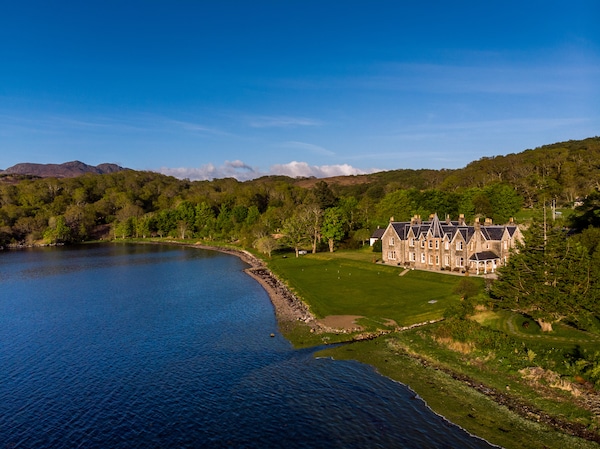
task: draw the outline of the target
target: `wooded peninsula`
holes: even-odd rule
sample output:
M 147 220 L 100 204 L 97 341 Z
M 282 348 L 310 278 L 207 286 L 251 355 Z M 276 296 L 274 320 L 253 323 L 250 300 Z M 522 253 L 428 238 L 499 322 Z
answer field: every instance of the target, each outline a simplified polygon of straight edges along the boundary
M 236 248 L 251 252 L 300 300 L 320 323 L 318 329 L 301 320 L 281 322 L 281 330 L 297 347 L 352 341 L 356 343 L 326 350 L 323 355 L 356 359 L 373 365 L 382 373 L 409 385 L 435 410 L 470 431 L 504 447 L 597 447 L 600 442 L 600 213 L 600 136 L 583 140 L 563 142 L 504 156 L 486 157 L 455 170 L 396 170 L 364 175 L 323 179 L 270 176 L 243 182 L 230 178 L 207 181 L 182 180 L 152 172 L 124 169 L 65 178 L 0 171 L 0 247 L 7 248 L 103 241 L 141 240 Z M 368 243 L 375 230 L 387 227 L 390 221 L 435 216 L 461 218 L 468 222 L 516 223 L 524 236 L 494 276 L 478 276 L 468 272 L 443 274 L 381 264 L 381 242 Z M 327 317 L 353 317 L 347 325 L 337 325 Z

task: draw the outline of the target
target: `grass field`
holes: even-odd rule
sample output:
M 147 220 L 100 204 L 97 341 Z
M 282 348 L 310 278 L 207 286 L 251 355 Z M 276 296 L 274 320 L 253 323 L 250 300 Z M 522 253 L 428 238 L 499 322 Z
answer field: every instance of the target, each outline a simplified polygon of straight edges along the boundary
M 475 316 L 472 318 L 483 325 L 503 332 L 525 342 L 532 342 L 557 348 L 573 348 L 577 346 L 583 349 L 596 350 L 600 347 L 600 335 L 592 334 L 571 327 L 560 323 L 553 324 L 553 332 L 549 333 L 544 332 L 534 323 L 532 319 L 527 318 L 520 314 L 506 310 L 499 310 L 497 311 L 488 311 Z M 522 325 L 527 322 L 527 327 Z
M 365 316 L 364 325 L 381 323 L 388 319 L 394 320 L 399 326 L 406 326 L 441 318 L 446 308 L 460 301 L 460 297 L 452 292 L 462 277 L 444 274 L 420 271 L 412 271 L 406 272 L 401 268 L 373 263 L 373 253 L 364 251 L 344 251 L 337 253 L 308 254 L 299 258 L 276 256 L 269 262 L 269 268 L 288 282 L 289 287 L 309 304 L 312 312 L 319 318 L 331 315 L 356 315 Z M 474 280 L 483 286 L 483 279 Z
M 537 421 L 534 415 L 528 419 L 521 417 L 450 375 L 465 376 L 504 394 L 510 394 L 518 403 L 527 404 L 566 421 L 597 429 L 598 423 L 593 414 L 579 407 L 568 393 L 545 388 L 544 393 L 521 379 L 517 369 L 529 365 L 529 357 L 562 367 L 564 354 L 573 349 L 592 351 L 600 346 L 600 337 L 558 324 L 552 334 L 544 333 L 527 317 L 508 311 L 486 311 L 472 318 L 484 327 L 506 334 L 517 341 L 509 348 L 512 357 L 506 357 L 506 348 L 488 351 L 460 352 L 436 343 L 432 336 L 440 323 L 402 332 L 394 332 L 374 340 L 332 347 L 318 354 L 343 359 L 354 359 L 372 365 L 381 373 L 410 386 L 437 412 L 479 436 L 507 448 L 600 448 L 597 443 L 570 436 Z M 369 330 L 386 328 L 385 319 L 393 319 L 400 327 L 442 318 L 447 308 L 460 303 L 461 299 L 452 291 L 464 276 L 420 271 L 406 271 L 401 268 L 374 263 L 371 250 L 311 254 L 296 258 L 291 254 L 278 254 L 268 261 L 269 268 L 306 302 L 318 318 L 334 315 L 359 315 L 367 318 L 359 322 Z M 293 343 L 316 344 L 327 340 L 296 330 L 285 334 Z M 484 279 L 471 277 L 482 289 L 484 285 Z M 342 341 L 334 336 L 329 342 Z M 424 366 L 418 359 L 428 360 Z

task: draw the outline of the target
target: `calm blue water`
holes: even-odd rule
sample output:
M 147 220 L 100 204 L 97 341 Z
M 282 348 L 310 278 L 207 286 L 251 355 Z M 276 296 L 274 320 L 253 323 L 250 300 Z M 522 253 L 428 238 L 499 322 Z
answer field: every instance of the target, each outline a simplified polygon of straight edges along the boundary
M 279 333 L 270 301 L 262 287 L 241 271 L 245 265 L 235 256 L 193 249 L 155 246 L 102 245 L 79 248 L 39 249 L 0 253 L 0 447 L 5 448 L 280 448 L 476 448 L 491 447 L 434 414 L 405 387 L 376 374 L 371 368 L 357 363 L 313 358 L 313 350 L 295 350 Z

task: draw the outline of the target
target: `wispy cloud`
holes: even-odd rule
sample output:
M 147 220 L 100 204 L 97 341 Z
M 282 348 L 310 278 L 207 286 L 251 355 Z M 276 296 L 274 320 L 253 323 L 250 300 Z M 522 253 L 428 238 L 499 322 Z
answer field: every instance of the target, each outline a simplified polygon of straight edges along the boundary
M 316 145 L 308 143 L 296 141 L 287 141 L 289 142 L 284 142 L 281 146 L 285 148 L 306 151 L 316 154 L 322 155 L 331 156 L 335 155 L 335 153 L 323 147 Z
M 320 126 L 324 124 L 320 120 L 304 117 L 280 116 L 256 116 L 247 118 L 247 123 L 250 127 L 257 128 L 270 128 L 274 127 L 279 128 L 293 127 L 310 126 Z
M 133 131 L 140 132 L 148 128 L 124 119 L 120 119 L 116 117 L 105 117 L 99 116 L 90 118 L 86 117 L 76 117 L 56 115 L 52 115 L 37 117 L 29 117 L 14 115 L 0 114 L 0 129 L 8 129 L 25 131 L 35 133 L 43 133 L 50 134 L 76 132 L 124 132 Z
M 490 120 L 468 121 L 435 123 L 417 124 L 399 129 L 390 137 L 398 137 L 413 140 L 418 140 L 431 138 L 432 136 L 447 135 L 454 133 L 480 133 L 484 132 L 489 134 L 504 133 L 508 128 L 514 132 L 519 132 L 524 130 L 535 131 L 554 130 L 564 128 L 570 128 L 581 125 L 597 122 L 598 117 L 584 117 L 530 118 L 524 117 L 522 118 L 517 118 Z
M 469 62 L 413 63 L 398 63 L 394 62 L 376 63 L 370 66 L 360 66 L 348 74 L 297 79 L 292 78 L 277 80 L 277 87 L 298 90 L 343 90 L 408 92 L 413 93 L 451 94 L 537 95 L 581 92 L 583 86 L 597 91 L 596 79 L 600 76 L 600 63 L 594 59 L 579 61 L 575 63 L 562 57 L 558 59 L 552 58 L 542 61 L 507 61 L 505 56 L 497 54 L 471 54 L 456 57 Z
M 156 171 L 164 174 L 182 179 L 199 180 L 210 180 L 231 177 L 241 181 L 251 180 L 262 176 L 273 175 L 282 175 L 294 178 L 299 177 L 310 177 L 323 178 L 337 176 L 343 176 L 356 175 L 370 173 L 377 171 L 376 169 L 368 170 L 359 169 L 347 164 L 329 165 L 309 165 L 308 163 L 295 161 L 285 164 L 276 164 L 270 167 L 268 171 L 263 171 L 255 167 L 250 166 L 242 161 L 237 160 L 235 161 L 225 161 L 223 165 L 206 164 L 197 168 L 171 168 L 163 167 Z
M 164 122 L 168 125 L 175 125 L 178 129 L 182 129 L 186 131 L 223 136 L 230 135 L 230 134 L 219 129 L 202 124 L 193 122 L 174 120 L 169 119 Z

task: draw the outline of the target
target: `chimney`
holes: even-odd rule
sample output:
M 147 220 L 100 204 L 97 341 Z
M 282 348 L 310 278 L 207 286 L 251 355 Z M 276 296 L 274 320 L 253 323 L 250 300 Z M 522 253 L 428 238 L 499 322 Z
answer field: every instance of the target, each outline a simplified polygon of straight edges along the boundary
M 451 222 L 450 215 L 448 214 L 446 214 L 446 221 L 445 219 L 447 225 L 451 224 Z
M 458 223 L 460 226 L 464 226 L 465 224 L 465 219 L 464 214 L 460 214 L 459 217 Z
M 392 215 L 390 218 L 390 223 L 394 222 L 394 218 Z
M 490 218 L 485 218 L 485 224 L 483 225 L 487 226 L 491 226 L 492 224 L 492 219 Z
M 475 218 L 474 227 L 476 231 L 479 231 L 481 227 L 479 217 L 477 217 Z
M 514 219 L 515 218 L 511 217 L 509 219 L 509 224 L 514 224 Z

